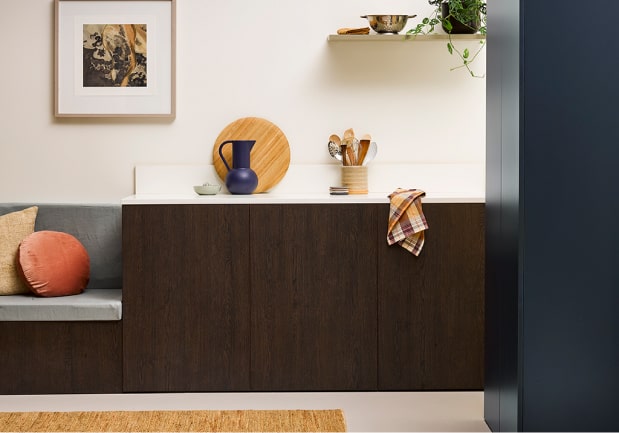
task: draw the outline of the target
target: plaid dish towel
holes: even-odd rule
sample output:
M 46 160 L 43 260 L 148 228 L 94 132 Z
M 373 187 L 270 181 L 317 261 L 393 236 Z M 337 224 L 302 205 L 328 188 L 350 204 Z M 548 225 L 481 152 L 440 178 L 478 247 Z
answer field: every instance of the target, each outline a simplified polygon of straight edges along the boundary
M 404 248 L 416 256 L 420 254 L 425 239 L 424 232 L 428 227 L 425 217 L 422 210 L 421 198 L 425 196 L 425 191 L 414 189 L 405 189 L 399 188 L 389 195 L 390 201 L 390 208 L 387 238 L 388 245 L 392 245 L 397 242 Z

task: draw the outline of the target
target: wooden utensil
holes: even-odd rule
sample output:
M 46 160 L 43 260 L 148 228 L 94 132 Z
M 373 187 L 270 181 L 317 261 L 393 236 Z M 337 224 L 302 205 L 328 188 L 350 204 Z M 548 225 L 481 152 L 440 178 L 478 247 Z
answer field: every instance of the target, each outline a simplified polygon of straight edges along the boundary
M 347 146 L 347 150 L 348 160 L 347 158 L 348 165 L 356 165 L 356 151 L 354 147 L 355 139 L 354 130 L 352 128 L 345 130 L 343 138 L 342 143 Z
M 333 142 L 339 146 L 341 145 L 341 141 L 339 136 L 335 134 L 332 134 L 329 138 L 329 140 Z
M 370 134 L 366 134 L 361 138 L 360 142 L 359 153 L 357 160 L 357 165 L 362 165 L 367 153 L 370 146 L 371 138 Z
M 357 165 L 357 160 L 354 149 L 353 145 L 349 145 L 351 146 L 347 146 L 346 150 L 347 154 L 348 165 Z
M 369 34 L 371 28 L 367 27 L 362 27 L 364 28 L 341 28 L 337 30 L 337 34 L 342 35 L 351 35 L 349 34 L 358 35 L 365 35 Z
M 341 145 L 341 141 L 338 135 L 332 134 L 329 138 L 328 147 L 330 155 L 334 158 L 340 161 L 342 161 Z
M 354 141 L 355 134 L 354 136 L 354 132 L 352 128 L 345 130 L 343 138 L 345 143 L 347 144 L 351 144 L 348 142 L 352 142 L 353 139 Z
M 348 147 L 346 144 L 342 143 L 340 147 L 341 148 L 342 164 L 343 166 L 347 166 L 349 165 L 348 154 Z

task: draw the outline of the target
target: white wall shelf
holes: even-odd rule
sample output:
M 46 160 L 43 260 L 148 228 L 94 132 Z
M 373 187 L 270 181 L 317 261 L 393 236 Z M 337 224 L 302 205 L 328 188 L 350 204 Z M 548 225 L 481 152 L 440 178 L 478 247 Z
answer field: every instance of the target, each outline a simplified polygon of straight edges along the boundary
M 427 41 L 444 41 L 449 39 L 448 34 L 435 34 L 411 36 L 404 34 L 379 34 L 357 35 L 349 35 L 329 34 L 327 40 L 330 42 L 349 42 L 353 41 L 358 42 L 373 42 L 377 41 L 382 42 L 410 42 L 414 41 L 418 42 Z M 483 40 L 487 36 L 480 34 L 461 34 L 457 35 L 452 35 L 452 40 Z

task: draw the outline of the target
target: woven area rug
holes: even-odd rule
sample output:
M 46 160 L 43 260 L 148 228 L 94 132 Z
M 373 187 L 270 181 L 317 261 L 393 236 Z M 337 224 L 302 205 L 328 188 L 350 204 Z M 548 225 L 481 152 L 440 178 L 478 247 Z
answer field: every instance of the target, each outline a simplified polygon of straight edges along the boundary
M 0 432 L 12 432 L 284 432 L 346 432 L 346 426 L 342 410 L 336 410 L 233 410 L 211 411 L 125 411 L 85 412 L 0 412 Z

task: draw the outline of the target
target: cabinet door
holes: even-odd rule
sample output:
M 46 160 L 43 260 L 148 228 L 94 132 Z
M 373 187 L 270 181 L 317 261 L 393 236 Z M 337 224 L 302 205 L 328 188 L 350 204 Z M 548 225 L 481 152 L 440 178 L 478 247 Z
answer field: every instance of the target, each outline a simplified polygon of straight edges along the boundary
M 251 244 L 252 302 L 251 337 L 252 342 L 251 371 L 252 390 L 372 390 L 377 388 L 376 318 L 376 206 L 347 204 L 287 205 L 251 205 Z
M 249 209 L 246 205 L 124 205 L 123 210 L 123 279 L 124 392 L 159 391 L 226 391 L 247 390 L 249 386 L 249 272 L 248 235 Z
M 483 388 L 484 286 L 484 204 L 424 204 L 423 209 L 429 225 L 424 246 L 419 257 L 415 257 L 398 245 L 388 246 L 384 240 L 378 250 L 379 334 L 379 389 L 384 390 L 462 390 Z M 388 206 L 378 224 L 385 228 L 380 237 L 386 237 Z

